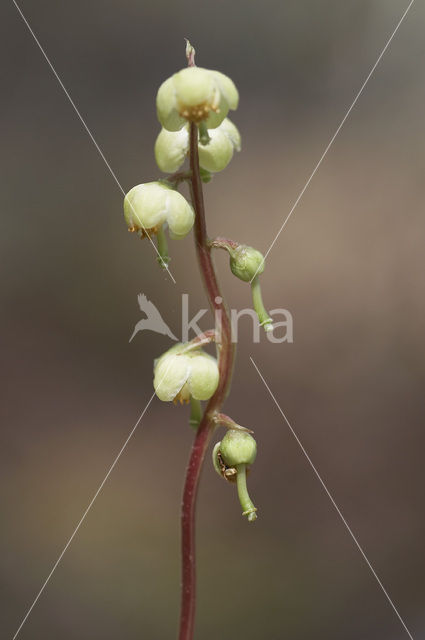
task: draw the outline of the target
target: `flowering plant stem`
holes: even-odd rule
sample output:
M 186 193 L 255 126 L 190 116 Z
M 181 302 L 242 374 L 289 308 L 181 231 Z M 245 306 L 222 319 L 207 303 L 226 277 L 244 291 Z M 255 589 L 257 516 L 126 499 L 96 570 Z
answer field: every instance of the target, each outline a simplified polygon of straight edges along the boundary
M 190 186 L 192 202 L 195 213 L 195 242 L 199 266 L 210 306 L 215 316 L 216 328 L 216 342 L 218 354 L 220 378 L 216 392 L 208 402 L 195 436 L 186 473 L 184 488 L 181 519 L 182 571 L 182 590 L 179 640 L 193 640 L 196 600 L 195 531 L 196 499 L 202 465 L 211 436 L 215 427 L 214 416 L 220 410 L 229 390 L 232 374 L 236 346 L 231 342 L 231 327 L 229 315 L 221 295 L 211 255 L 211 248 L 207 235 L 204 202 L 198 155 L 198 129 L 193 121 L 190 125 Z

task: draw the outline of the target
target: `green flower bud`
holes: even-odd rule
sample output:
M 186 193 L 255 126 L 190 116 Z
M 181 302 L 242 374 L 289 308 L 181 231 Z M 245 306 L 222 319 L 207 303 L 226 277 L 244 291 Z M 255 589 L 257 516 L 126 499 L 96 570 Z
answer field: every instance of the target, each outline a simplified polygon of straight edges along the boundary
M 194 212 L 191 206 L 180 193 L 159 182 L 151 182 L 133 187 L 124 198 L 124 215 L 130 232 L 137 231 L 141 237 L 155 235 L 164 223 L 168 224 L 170 236 L 174 238 L 181 238 L 187 235 L 193 227 L 194 219 Z
M 191 396 L 197 400 L 207 400 L 213 395 L 217 388 L 219 380 L 219 371 L 216 359 L 200 349 L 195 349 L 185 353 L 186 344 L 179 343 L 162 355 L 154 364 L 154 388 L 159 400 L 184 403 L 188 403 Z
M 211 141 L 206 145 L 199 144 L 199 160 L 201 167 L 211 172 L 217 172 L 223 170 L 229 163 L 233 156 L 234 150 L 240 151 L 241 145 L 241 140 L 239 132 L 234 124 L 226 117 L 218 128 L 207 130 Z
M 219 72 L 206 69 L 199 67 L 193 66 L 182 69 L 164 82 L 159 88 L 156 101 L 158 118 L 163 127 L 170 131 L 176 131 L 183 127 L 186 121 L 197 122 L 206 121 L 208 128 L 214 128 L 220 125 L 230 109 L 236 109 L 238 104 L 238 92 L 233 82 L 226 76 Z
M 255 460 L 257 448 L 255 440 L 249 433 L 237 430 L 229 429 L 226 433 L 221 442 L 220 449 L 221 456 L 224 462 L 228 467 L 232 467 L 243 464 L 252 464 Z
M 243 245 L 239 245 L 236 249 L 229 250 L 230 256 L 230 267 L 233 274 L 240 279 L 246 282 L 250 282 L 255 275 L 261 274 L 264 270 L 264 259 L 262 254 L 257 250 L 251 247 Z

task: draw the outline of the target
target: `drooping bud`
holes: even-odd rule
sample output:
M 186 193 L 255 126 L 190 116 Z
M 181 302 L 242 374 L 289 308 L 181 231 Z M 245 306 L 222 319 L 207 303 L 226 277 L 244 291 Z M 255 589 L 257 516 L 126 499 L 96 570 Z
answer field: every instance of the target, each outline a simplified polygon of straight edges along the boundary
M 242 431 L 230 429 L 224 436 L 222 441 L 216 444 L 213 451 L 213 464 L 216 471 L 219 475 L 230 481 L 236 481 L 239 500 L 243 511 L 242 515 L 247 516 L 249 522 L 255 521 L 257 517 L 257 510 L 248 493 L 246 481 L 247 467 L 254 462 L 257 449 L 255 440 L 249 433 Z
M 223 460 L 227 466 L 232 467 L 242 464 L 251 465 L 254 461 L 256 456 L 257 448 L 255 439 L 249 433 L 237 430 L 229 429 L 224 436 L 220 445 L 220 452 Z
M 246 282 L 250 282 L 256 275 L 261 274 L 264 270 L 264 257 L 259 251 L 251 247 L 244 245 L 240 245 L 235 249 L 230 250 L 230 267 L 233 274 L 240 279 Z
M 137 231 L 141 237 L 155 235 L 164 223 L 168 223 L 171 238 L 182 238 L 188 234 L 194 225 L 194 212 L 191 206 L 181 194 L 160 182 L 151 182 L 133 187 L 126 195 L 124 201 L 124 216 L 130 231 Z

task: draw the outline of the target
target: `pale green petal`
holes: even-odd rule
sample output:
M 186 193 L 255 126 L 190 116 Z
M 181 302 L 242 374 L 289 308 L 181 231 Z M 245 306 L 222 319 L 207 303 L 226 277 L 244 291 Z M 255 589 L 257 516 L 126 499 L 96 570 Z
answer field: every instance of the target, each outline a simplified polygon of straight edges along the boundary
M 156 394 L 161 401 L 172 401 L 182 388 L 188 379 L 190 370 L 189 358 L 185 355 L 167 354 L 157 363 L 155 368 L 154 383 L 154 387 Z
M 229 137 L 221 130 L 222 126 L 211 130 L 209 130 L 210 142 L 206 145 L 199 144 L 199 159 L 201 167 L 211 172 L 217 172 L 223 170 L 229 163 L 233 155 L 233 145 Z
M 233 110 L 237 109 L 239 100 L 239 96 L 238 91 L 234 83 L 229 77 L 222 73 L 218 71 L 210 71 L 213 75 L 219 86 L 220 90 L 227 102 L 229 108 Z
M 176 132 L 167 131 L 163 127 L 157 138 L 154 149 L 156 161 L 161 171 L 171 173 L 177 171 L 183 163 L 189 150 L 189 135 L 187 127 L 183 127 L 182 129 Z
M 185 125 L 185 120 L 180 115 L 176 98 L 176 94 L 173 77 L 171 77 L 162 83 L 158 91 L 156 100 L 157 114 L 158 119 L 164 128 L 170 131 L 177 131 Z
M 169 228 L 170 236 L 175 239 L 183 238 L 190 232 L 194 224 L 195 216 L 193 209 L 186 199 L 177 191 L 171 190 L 167 199 L 167 211 L 166 215 Z
M 142 228 L 149 229 L 164 223 L 166 219 L 166 200 L 169 190 L 167 187 L 157 182 L 152 182 L 138 185 L 132 188 L 125 197 L 124 202 L 124 215 L 127 223 L 130 228 L 135 227 L 138 229 Z
M 172 78 L 176 94 L 177 105 L 182 108 L 186 107 L 193 107 L 204 103 L 209 104 L 213 103 L 216 90 L 216 85 L 212 76 L 209 70 L 198 67 L 189 67 L 183 69 L 175 74 Z
M 154 374 L 157 366 L 165 359 L 170 355 L 179 353 L 184 349 L 186 348 L 187 344 L 188 343 L 181 343 L 181 342 L 175 344 L 158 358 L 154 360 Z
M 228 114 L 229 108 L 228 104 L 226 100 L 222 94 L 219 94 L 218 110 L 216 111 L 211 110 L 207 119 L 206 120 L 206 124 L 208 129 L 214 129 L 220 125 Z
M 202 352 L 198 354 L 192 354 L 190 358 L 190 373 L 188 383 L 191 393 L 196 400 L 207 400 L 213 395 L 217 388 L 219 380 L 219 373 L 217 360 L 208 354 Z
M 232 143 L 234 148 L 239 152 L 241 149 L 241 137 L 239 131 L 232 121 L 228 118 L 225 118 L 220 126 L 220 130 L 228 136 Z

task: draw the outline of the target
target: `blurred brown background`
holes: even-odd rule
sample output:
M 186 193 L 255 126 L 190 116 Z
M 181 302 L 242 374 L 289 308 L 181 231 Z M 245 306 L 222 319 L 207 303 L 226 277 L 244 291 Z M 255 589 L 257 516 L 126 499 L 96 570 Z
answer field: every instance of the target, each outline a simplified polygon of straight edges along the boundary
M 233 390 L 225 411 L 255 429 L 260 453 L 248 482 L 261 516 L 254 527 L 243 521 L 234 490 L 216 477 L 208 459 L 201 483 L 198 524 L 199 584 L 197 639 L 397 639 L 408 637 L 248 359 L 253 356 L 416 640 L 425 633 L 424 594 L 424 294 L 424 6 L 416 2 L 269 257 L 262 281 L 266 305 L 290 309 L 294 318 L 294 345 L 252 344 L 249 319 L 242 326 Z M 152 393 L 152 359 L 171 345 L 167 338 L 142 332 L 128 345 L 129 334 L 140 317 L 136 296 L 141 291 L 154 301 L 173 330 L 180 333 L 180 293 L 189 292 L 192 312 L 206 304 L 196 270 L 191 236 L 171 246 L 175 286 L 156 264 L 152 248 L 126 233 L 120 192 L 13 5 L 3 3 L 2 199 L 2 447 L 1 451 L 3 636 L 10 639 Z M 249 1 L 65 2 L 21 0 L 22 9 L 125 189 L 158 176 L 152 150 L 158 130 L 153 101 L 160 82 L 184 64 L 184 35 L 197 47 L 197 64 L 222 70 L 236 81 L 242 98 L 234 118 L 243 135 L 243 151 L 207 188 L 209 230 L 252 244 L 265 252 L 406 7 L 408 1 L 322 0 Z M 188 411 L 154 401 L 22 630 L 23 639 L 163 639 L 175 637 L 179 603 L 179 512 L 182 482 L 192 436 L 186 422 Z M 230 275 L 224 255 L 216 260 L 226 296 L 235 308 L 249 305 L 249 289 Z

